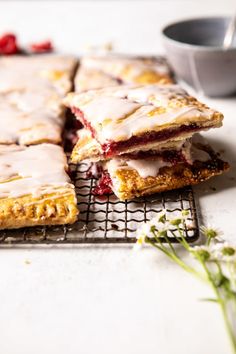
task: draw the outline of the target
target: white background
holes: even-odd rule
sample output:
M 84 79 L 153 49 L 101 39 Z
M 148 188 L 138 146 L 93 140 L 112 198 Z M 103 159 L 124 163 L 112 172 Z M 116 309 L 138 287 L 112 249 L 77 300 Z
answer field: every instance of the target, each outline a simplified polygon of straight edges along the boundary
M 230 349 L 219 310 L 216 305 L 200 301 L 200 299 L 212 295 L 210 291 L 196 280 L 191 278 L 156 252 L 148 248 L 136 254 L 131 247 L 89 247 L 82 247 L 27 249 L 0 249 L 0 353 L 5 354 L 79 354 L 215 354 L 230 354 Z M 161 44 L 160 30 L 163 25 L 177 19 L 190 16 L 232 14 L 236 7 L 235 1 L 164 1 L 80 2 L 35 2 L 0 2 L 0 32 L 13 31 L 17 33 L 22 44 L 50 37 L 61 52 L 81 54 L 88 45 L 99 45 L 112 40 L 117 50 L 138 53 L 159 53 L 163 51 Z M 236 187 L 235 189 L 236 147 L 235 131 L 236 127 L 236 98 L 215 100 L 203 98 L 208 104 L 223 111 L 225 115 L 224 127 L 206 134 L 217 148 L 226 151 L 225 156 L 232 164 L 231 172 L 193 189 L 204 221 L 222 229 L 230 239 L 235 239 Z

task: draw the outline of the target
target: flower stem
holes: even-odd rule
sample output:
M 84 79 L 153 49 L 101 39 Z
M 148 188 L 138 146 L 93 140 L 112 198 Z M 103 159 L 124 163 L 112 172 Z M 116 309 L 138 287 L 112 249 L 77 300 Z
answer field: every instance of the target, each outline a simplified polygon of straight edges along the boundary
M 185 238 L 183 233 L 179 226 L 177 226 L 178 231 L 180 235 L 181 239 L 180 241 L 184 248 L 185 248 L 188 252 L 190 247 L 189 245 Z
M 212 238 L 208 236 L 206 241 L 206 245 L 209 246 L 210 246 Z
M 170 259 L 176 263 L 182 268 L 186 271 L 201 279 L 201 280 L 205 280 L 200 273 L 195 270 L 195 269 L 191 267 L 180 259 L 176 253 L 172 253 L 170 252 L 165 248 L 161 245 L 159 245 L 154 242 L 150 240 L 148 240 L 149 243 L 156 248 L 160 250 L 167 255 Z
M 220 292 L 216 285 L 215 286 L 214 278 L 213 280 L 210 272 L 206 265 L 206 264 L 199 256 L 198 259 L 203 267 L 205 271 L 210 284 L 213 290 L 214 291 L 222 312 L 224 321 L 226 326 L 227 332 L 231 342 L 233 353 L 236 354 L 236 338 L 227 313 L 227 308 L 225 300 L 221 297 Z

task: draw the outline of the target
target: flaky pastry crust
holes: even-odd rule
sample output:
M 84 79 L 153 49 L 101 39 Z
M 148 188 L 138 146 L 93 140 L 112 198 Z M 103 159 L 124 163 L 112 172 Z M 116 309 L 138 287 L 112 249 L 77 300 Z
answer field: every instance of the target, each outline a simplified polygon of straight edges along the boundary
M 186 161 L 170 163 L 158 160 L 151 158 L 147 160 L 139 160 L 138 164 L 134 162 L 132 164 L 121 159 L 108 162 L 104 164 L 104 169 L 109 173 L 111 183 L 110 186 L 118 198 L 122 200 L 128 199 L 132 199 L 136 197 L 152 194 L 185 187 L 185 186 L 198 184 L 210 178 L 221 174 L 229 169 L 229 164 L 220 159 L 219 156 L 200 135 L 196 134 L 191 143 L 189 141 L 189 151 L 186 156 Z M 154 168 L 159 165 L 156 171 Z M 150 175 L 153 171 L 156 174 Z M 150 169 L 148 173 L 144 172 Z M 145 176 L 140 175 L 144 173 Z
M 120 200 L 131 199 L 138 197 L 180 188 L 190 185 L 195 185 L 221 174 L 229 169 L 229 164 L 220 160 L 215 160 L 214 162 L 204 165 L 199 162 L 194 164 L 193 166 L 181 164 L 175 166 L 163 168 L 159 175 L 155 177 L 151 177 L 143 178 L 134 170 L 127 169 L 117 170 L 115 177 L 113 180 L 115 185 L 120 187 L 113 187 L 114 192 Z
M 73 163 L 77 163 L 82 161 L 85 160 L 89 160 L 93 162 L 94 162 L 98 161 L 102 159 L 102 151 L 99 143 L 93 138 L 92 137 L 89 131 L 85 129 L 81 129 L 78 133 L 78 140 L 72 151 L 71 156 L 71 160 Z
M 30 195 L 14 198 L 4 198 L 0 199 L 0 229 L 15 229 L 23 227 L 43 225 L 49 225 L 72 224 L 77 220 L 78 212 L 76 205 L 76 198 L 74 193 L 69 190 L 67 194 L 60 195 L 60 189 L 58 192 L 53 194 L 47 194 L 37 198 L 35 198 Z
M 75 189 L 67 173 L 68 168 L 65 154 L 60 146 L 49 144 L 42 144 L 28 147 L 13 145 L 0 145 L 0 229 L 11 228 L 13 229 L 28 226 L 65 224 L 75 222 L 77 217 L 78 213 Z

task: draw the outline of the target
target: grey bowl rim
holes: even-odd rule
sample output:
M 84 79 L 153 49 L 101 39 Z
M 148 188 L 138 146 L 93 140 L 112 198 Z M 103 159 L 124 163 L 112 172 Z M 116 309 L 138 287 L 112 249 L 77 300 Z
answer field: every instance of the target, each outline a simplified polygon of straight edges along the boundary
M 203 20 L 222 19 L 228 19 L 231 17 L 229 16 L 205 16 L 200 17 L 190 17 L 185 19 L 172 22 L 164 26 L 161 31 L 162 37 L 164 40 L 169 42 L 182 49 L 199 51 L 220 52 L 218 53 L 231 52 L 236 52 L 236 47 L 231 47 L 227 49 L 222 48 L 224 47 L 214 46 L 201 45 L 195 44 L 191 44 L 183 42 L 173 39 L 166 35 L 165 31 L 170 27 L 173 26 L 188 22 L 195 21 Z

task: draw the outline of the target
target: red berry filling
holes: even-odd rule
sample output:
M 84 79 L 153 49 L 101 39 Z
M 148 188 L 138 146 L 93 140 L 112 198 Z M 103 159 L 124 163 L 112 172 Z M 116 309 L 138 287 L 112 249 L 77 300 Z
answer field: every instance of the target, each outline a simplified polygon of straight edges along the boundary
M 171 139 L 176 137 L 184 133 L 194 133 L 203 129 L 194 123 L 187 125 L 182 125 L 181 127 L 172 129 L 166 129 L 158 132 L 154 131 L 148 132 L 138 136 L 131 136 L 128 140 L 118 141 L 113 141 L 111 140 L 101 145 L 103 152 L 105 158 L 111 158 L 122 153 L 126 153 L 124 152 L 131 147 L 137 147 L 142 146 L 149 143 L 155 142 L 159 142 Z M 92 127 L 91 123 L 86 120 L 82 111 L 78 108 L 72 107 L 72 111 L 76 116 L 82 123 L 86 129 L 90 131 L 93 138 L 96 138 L 96 130 Z M 206 128 L 211 128 L 211 125 Z
M 71 110 L 74 115 L 80 120 L 84 127 L 88 129 L 91 133 L 93 138 L 95 137 L 95 131 L 91 125 L 85 118 L 83 113 L 79 108 L 73 107 L 72 106 Z
M 93 191 L 93 194 L 96 195 L 108 195 L 113 193 L 111 188 L 112 182 L 112 181 L 108 172 L 103 172 L 102 176 L 98 181 L 96 186 Z
M 15 54 L 19 52 L 19 49 L 17 43 L 17 39 L 15 35 L 10 33 L 8 33 L 0 37 L 0 55 L 11 55 Z
M 193 124 L 188 125 L 184 125 L 179 128 L 175 129 L 167 129 L 163 131 L 157 132 L 154 131 L 143 134 L 139 136 L 133 136 L 125 141 L 120 141 L 116 142 L 114 141 L 110 141 L 102 145 L 103 150 L 106 157 L 112 157 L 131 147 L 136 146 L 147 144 L 153 142 L 157 142 L 161 141 L 168 140 L 181 134 L 185 132 L 195 132 L 200 130 L 200 128 L 197 124 Z

